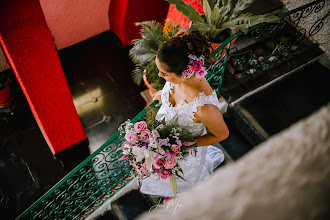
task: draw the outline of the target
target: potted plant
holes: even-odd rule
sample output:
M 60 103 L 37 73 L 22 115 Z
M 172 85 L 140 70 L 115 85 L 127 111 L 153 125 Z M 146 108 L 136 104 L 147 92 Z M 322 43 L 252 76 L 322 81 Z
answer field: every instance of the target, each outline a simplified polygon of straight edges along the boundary
M 0 72 L 0 109 L 1 107 L 5 107 L 7 106 L 11 103 L 12 99 L 12 95 L 9 86 L 9 82 L 11 81 L 10 74 L 10 70 L 8 70 Z
M 237 0 L 237 4 L 234 4 L 233 0 L 200 0 L 203 7 L 204 15 L 201 15 L 189 4 L 184 3 L 183 0 L 165 0 L 170 3 L 176 5 L 176 8 L 192 22 L 189 31 L 193 31 L 197 30 L 204 34 L 211 42 L 219 42 L 220 34 L 229 29 L 234 30 L 241 30 L 245 35 L 248 31 L 248 28 L 257 24 L 265 22 L 277 23 L 281 20 L 276 16 L 269 13 L 262 15 L 254 15 L 248 12 L 243 11 L 250 6 L 255 0 Z
M 185 28 L 181 25 L 179 25 L 174 22 L 167 20 L 164 25 L 160 23 L 155 21 L 151 21 L 137 22 L 136 25 L 141 27 L 140 31 L 141 37 L 132 41 L 133 47 L 129 50 L 129 54 L 132 60 L 136 66 L 132 74 L 133 81 L 137 84 L 140 85 L 143 79 L 152 96 L 158 90 L 162 89 L 166 81 L 162 78 L 158 77 L 158 70 L 155 61 L 158 49 L 167 41 L 172 38 L 178 36 L 182 36 L 187 32 L 187 28 Z

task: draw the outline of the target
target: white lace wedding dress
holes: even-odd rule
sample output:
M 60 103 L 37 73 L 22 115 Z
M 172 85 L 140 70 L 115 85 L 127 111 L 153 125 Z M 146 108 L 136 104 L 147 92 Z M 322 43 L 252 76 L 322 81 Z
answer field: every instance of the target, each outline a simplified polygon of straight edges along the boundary
M 197 110 L 197 108 L 206 104 L 211 104 L 217 106 L 220 110 L 220 105 L 215 91 L 210 95 L 206 96 L 203 92 L 199 93 L 199 96 L 195 98 L 193 102 L 187 103 L 182 99 L 176 106 L 172 106 L 169 100 L 169 96 L 172 91 L 174 84 L 166 82 L 162 91 L 162 104 L 156 116 L 157 121 L 165 119 L 166 122 L 178 117 L 178 121 L 179 125 L 187 129 L 196 137 L 206 134 L 206 126 L 202 123 L 193 123 L 194 114 Z M 198 151 L 196 157 L 192 155 L 187 158 L 187 160 L 179 162 L 183 170 L 185 181 L 179 178 L 176 178 L 177 184 L 177 195 L 179 195 L 183 192 L 209 176 L 216 167 L 223 162 L 224 158 L 223 152 L 219 149 L 213 146 L 204 146 L 196 148 Z M 164 180 L 159 178 L 154 174 L 148 178 L 144 179 L 141 186 L 140 191 L 145 194 L 156 195 L 166 197 L 172 197 L 174 195 L 170 186 L 169 179 Z

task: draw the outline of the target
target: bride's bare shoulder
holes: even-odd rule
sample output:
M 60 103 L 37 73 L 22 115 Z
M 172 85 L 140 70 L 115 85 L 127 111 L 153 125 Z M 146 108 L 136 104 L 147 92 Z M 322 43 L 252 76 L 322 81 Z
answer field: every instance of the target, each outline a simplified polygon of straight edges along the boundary
M 212 94 L 213 93 L 213 89 L 211 87 L 207 82 L 203 83 L 202 83 L 195 87 L 192 87 L 188 89 L 185 91 L 186 95 L 186 98 L 190 100 L 187 101 L 192 101 L 202 93 L 203 93 L 207 96 Z

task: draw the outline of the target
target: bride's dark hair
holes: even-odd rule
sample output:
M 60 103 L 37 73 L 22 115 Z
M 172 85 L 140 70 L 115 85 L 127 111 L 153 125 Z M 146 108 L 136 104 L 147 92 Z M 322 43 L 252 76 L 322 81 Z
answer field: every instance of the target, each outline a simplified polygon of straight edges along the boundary
M 157 56 L 160 62 L 164 63 L 167 67 L 167 72 L 172 72 L 181 77 L 183 71 L 187 68 L 189 60 L 188 55 L 204 56 L 204 58 L 208 58 L 210 54 L 209 48 L 210 44 L 207 38 L 197 31 L 195 31 L 181 37 L 175 37 L 167 41 L 158 51 Z

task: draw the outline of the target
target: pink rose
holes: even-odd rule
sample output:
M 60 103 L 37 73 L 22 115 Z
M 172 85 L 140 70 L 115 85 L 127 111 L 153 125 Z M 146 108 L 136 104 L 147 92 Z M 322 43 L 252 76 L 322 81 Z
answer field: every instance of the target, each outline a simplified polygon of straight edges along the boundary
M 138 140 L 138 135 L 135 133 L 131 133 L 128 135 L 128 139 L 131 141 L 137 142 Z
M 201 70 L 197 71 L 195 75 L 197 79 L 198 78 L 203 78 L 207 73 L 207 72 L 203 67 Z
M 134 125 L 134 130 L 138 133 L 139 133 L 147 129 L 147 125 L 146 122 L 142 121 L 138 121 L 140 122 L 136 122 Z
M 160 147 L 158 149 L 160 155 L 165 155 L 166 152 Z
M 166 170 L 163 170 L 160 175 L 161 179 L 166 179 L 170 177 L 170 173 Z
M 151 135 L 151 132 L 147 129 L 143 131 L 142 130 L 140 137 L 143 142 L 148 142 L 149 144 L 149 139 Z
M 172 151 L 176 153 L 179 153 L 180 151 L 180 147 L 177 145 L 173 144 L 171 147 Z
M 171 158 L 176 156 L 176 153 L 172 152 L 166 152 L 166 156 L 167 158 Z
M 159 173 L 159 169 L 158 169 L 154 167 L 153 166 L 153 171 L 158 174 Z
M 186 78 L 190 78 L 195 72 L 193 66 L 189 65 L 188 64 L 188 68 L 184 71 L 183 72 L 184 77 Z
M 202 63 L 199 61 L 194 61 L 193 64 L 193 68 L 195 71 L 199 71 L 202 67 Z
M 174 157 L 170 159 L 166 159 L 164 166 L 166 169 L 172 169 L 177 163 L 177 159 L 178 158 Z
M 166 161 L 162 158 L 158 158 L 156 161 L 155 165 L 157 165 L 155 166 L 159 168 L 164 166 L 165 162 Z

